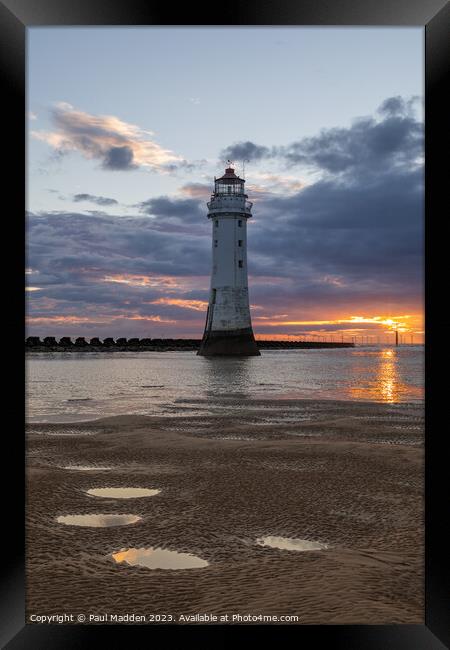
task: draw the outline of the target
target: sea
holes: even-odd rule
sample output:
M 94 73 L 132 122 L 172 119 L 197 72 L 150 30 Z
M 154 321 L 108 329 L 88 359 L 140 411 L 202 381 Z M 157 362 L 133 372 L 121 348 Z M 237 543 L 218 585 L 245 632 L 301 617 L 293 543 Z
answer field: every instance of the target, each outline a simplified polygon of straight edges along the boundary
M 260 357 L 236 358 L 208 358 L 197 356 L 195 352 L 170 352 L 26 353 L 26 418 L 28 422 L 67 422 L 86 421 L 108 416 L 131 414 L 162 416 L 208 415 L 243 408 L 249 400 L 273 400 L 302 399 L 370 401 L 393 404 L 424 402 L 424 347 L 420 345 L 402 345 L 397 347 L 375 346 L 336 349 L 290 350 L 263 350 Z

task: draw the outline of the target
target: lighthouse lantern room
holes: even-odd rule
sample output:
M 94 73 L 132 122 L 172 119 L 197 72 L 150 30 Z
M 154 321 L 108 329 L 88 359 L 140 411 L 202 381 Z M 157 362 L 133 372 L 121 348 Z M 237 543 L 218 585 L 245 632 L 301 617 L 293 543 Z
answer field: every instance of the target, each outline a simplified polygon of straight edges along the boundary
M 209 301 L 203 338 L 198 354 L 204 356 L 256 356 L 260 355 L 252 329 L 249 304 L 247 264 L 247 221 L 251 216 L 252 203 L 248 199 L 244 189 L 245 180 L 236 175 L 234 170 L 230 165 L 221 178 L 215 178 L 214 192 L 207 204 L 208 211 L 207 217 L 212 221 L 212 268 Z

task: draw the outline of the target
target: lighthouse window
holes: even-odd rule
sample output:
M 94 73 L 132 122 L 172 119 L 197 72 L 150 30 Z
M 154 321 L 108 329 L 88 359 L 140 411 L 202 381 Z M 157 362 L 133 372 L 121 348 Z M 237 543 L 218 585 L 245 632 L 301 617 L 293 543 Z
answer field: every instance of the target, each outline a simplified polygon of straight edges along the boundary
M 218 220 L 215 220 L 215 225 L 217 228 L 219 224 Z
M 239 268 L 242 268 L 243 266 L 243 261 L 241 260 L 239 260 L 238 263 Z
M 242 240 L 238 240 L 238 246 L 241 247 L 242 247 Z
M 218 240 L 214 240 L 214 247 L 217 247 L 218 245 Z
M 242 227 L 242 220 L 238 220 L 238 227 Z

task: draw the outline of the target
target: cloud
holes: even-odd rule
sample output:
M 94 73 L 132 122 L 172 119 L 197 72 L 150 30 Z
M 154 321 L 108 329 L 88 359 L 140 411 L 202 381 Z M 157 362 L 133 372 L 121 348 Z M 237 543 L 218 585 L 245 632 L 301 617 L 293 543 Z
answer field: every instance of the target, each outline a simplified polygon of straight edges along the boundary
M 192 199 L 173 199 L 167 196 L 152 198 L 139 204 L 141 211 L 150 215 L 168 217 L 179 216 L 191 220 L 195 220 L 201 217 L 200 204 L 198 200 Z
M 73 108 L 69 103 L 59 103 L 52 111 L 51 115 L 54 131 L 31 131 L 32 136 L 45 142 L 54 148 L 55 152 L 62 155 L 74 151 L 81 153 L 85 158 L 100 160 L 102 168 L 108 170 L 130 170 L 142 167 L 157 171 L 163 170 L 168 164 L 181 162 L 182 158 L 169 150 L 163 148 L 152 139 L 153 133 L 121 120 L 114 116 L 103 115 L 97 116 Z
M 177 172 L 191 173 L 202 168 L 208 164 L 208 160 L 204 159 L 200 159 L 191 161 L 180 159 L 179 162 L 173 163 L 168 163 L 161 166 L 159 171 L 172 174 L 177 174 Z
M 285 146 L 264 146 L 249 141 L 236 143 L 226 148 L 221 155 L 240 160 L 244 158 L 255 161 L 267 158 L 276 158 L 289 167 L 299 165 L 330 174 L 355 174 L 395 167 L 399 168 L 421 164 L 423 153 L 423 124 L 416 119 L 414 112 L 418 97 L 407 99 L 398 96 L 385 99 L 375 112 L 378 117 L 371 116 L 356 118 L 349 128 L 339 127 L 324 129 L 316 136 L 302 138 Z
M 423 270 L 423 173 L 419 170 L 415 172 L 383 174 L 371 178 L 369 184 L 352 182 L 348 184 L 327 180 L 319 181 L 290 196 L 270 198 L 259 204 L 258 222 L 249 235 L 249 246 L 256 251 L 252 267 L 257 271 L 299 278 L 299 296 L 310 278 L 315 279 L 312 288 L 317 294 L 342 292 L 347 294 L 379 292 L 392 296 L 396 293 L 418 294 Z M 322 280 L 330 277 L 339 279 L 334 282 Z
M 349 129 L 337 128 L 324 130 L 317 136 L 303 139 L 290 145 L 283 150 L 283 156 L 288 165 L 303 164 L 333 174 L 348 173 L 360 175 L 361 171 L 381 170 L 387 166 L 391 168 L 396 167 L 413 166 L 416 159 L 423 153 L 423 126 L 410 116 L 388 114 L 379 121 L 372 117 L 356 120 Z
M 104 169 L 117 170 L 123 170 L 135 168 L 138 166 L 132 161 L 134 156 L 133 149 L 129 146 L 121 146 L 119 147 L 112 147 L 106 151 L 102 165 Z
M 152 301 L 152 304 L 159 304 L 174 305 L 180 307 L 184 309 L 190 309 L 196 311 L 206 312 L 208 301 L 204 300 L 190 300 L 178 298 L 167 298 L 163 297 L 156 300 Z
M 199 199 L 205 201 L 210 199 L 213 188 L 211 183 L 202 183 L 195 182 L 191 183 L 188 183 L 182 186 L 179 190 L 179 194 L 192 198 Z
M 100 196 L 93 195 L 85 193 L 81 193 L 73 195 L 73 202 L 90 202 L 95 203 L 99 205 L 106 206 L 114 205 L 118 204 L 118 201 L 114 199 Z
M 415 107 L 420 101 L 420 96 L 413 96 L 408 99 L 406 99 L 400 96 L 392 96 L 383 101 L 376 111 L 382 115 L 386 115 L 390 116 L 399 115 L 405 115 L 414 116 Z
M 205 203 L 196 198 L 174 198 L 167 196 L 153 197 L 136 205 L 139 210 L 150 218 L 153 228 L 165 232 L 191 233 L 201 236 L 205 236 L 208 229 L 208 223 L 206 217 L 206 207 Z
M 65 292 L 76 292 L 84 300 L 89 299 L 89 292 L 85 293 L 88 284 L 96 295 L 107 295 L 109 290 L 104 281 L 105 277 L 119 278 L 159 277 L 182 278 L 193 275 L 209 276 L 209 264 L 210 238 L 187 232 L 181 238 L 177 232 L 165 232 L 158 229 L 158 224 L 146 216 L 125 216 L 115 217 L 100 213 L 94 218 L 86 214 L 69 212 L 52 212 L 27 215 L 27 268 L 39 274 L 39 286 L 58 291 L 58 296 L 63 297 Z M 111 290 L 118 291 L 117 283 L 111 283 Z
M 114 217 L 100 213 L 94 218 L 83 213 L 63 212 L 27 214 L 27 268 L 33 272 L 40 290 L 27 293 L 28 328 L 43 335 L 51 329 L 52 333 L 107 335 L 148 335 L 148 328 L 169 327 L 179 326 L 180 319 L 186 323 L 185 330 L 201 328 L 192 321 L 204 319 L 204 315 L 193 307 L 208 299 L 210 238 L 197 235 L 187 231 L 181 238 L 177 229 L 169 233 L 158 230 L 147 215 Z
M 297 192 L 305 186 L 305 181 L 298 176 L 282 174 L 265 173 L 254 171 L 251 176 L 252 182 L 246 183 L 246 191 L 252 194 L 252 200 L 257 200 L 263 196 L 268 197 L 273 194 L 291 194 Z
M 220 159 L 229 159 L 233 161 L 240 161 L 245 160 L 254 161 L 271 156 L 271 151 L 268 147 L 259 145 L 249 141 L 238 142 L 225 148 L 220 154 Z
M 302 149 L 322 172 L 315 181 L 295 192 L 278 195 L 267 194 L 258 201 L 249 230 L 249 271 L 254 276 L 252 293 L 253 299 L 282 307 L 291 304 L 307 310 L 313 303 L 317 309 L 327 305 L 342 308 L 351 304 L 377 302 L 384 305 L 421 304 L 423 287 L 424 199 L 423 154 L 423 125 L 411 114 L 413 102 L 389 97 L 379 109 L 383 119 L 368 118 L 357 120 L 347 129 L 330 129 L 303 142 Z M 258 283 L 259 275 L 284 280 Z

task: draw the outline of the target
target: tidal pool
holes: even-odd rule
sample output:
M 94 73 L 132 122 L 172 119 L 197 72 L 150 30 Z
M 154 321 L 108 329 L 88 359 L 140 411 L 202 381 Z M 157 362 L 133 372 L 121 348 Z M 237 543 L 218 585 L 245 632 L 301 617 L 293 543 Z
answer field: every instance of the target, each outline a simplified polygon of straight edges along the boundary
M 116 563 L 120 563 L 125 562 L 130 565 L 135 566 L 140 566 L 152 569 L 181 569 L 200 568 L 208 566 L 209 562 L 189 553 L 184 553 L 157 548 L 150 547 L 148 548 L 133 548 L 122 550 L 111 555 Z
M 153 496 L 160 493 L 160 489 L 137 488 L 127 487 L 121 487 L 117 488 L 113 487 L 107 487 L 105 488 L 95 488 L 87 490 L 86 493 L 92 496 L 108 498 L 127 499 Z
M 267 536 L 256 539 L 258 545 L 292 551 L 301 551 L 322 550 L 327 548 L 327 546 L 318 542 L 294 538 L 288 538 L 277 536 Z
M 107 527 L 129 525 L 141 520 L 141 516 L 130 514 L 86 514 L 82 515 L 62 515 L 56 518 L 56 522 L 68 525 L 87 527 Z

